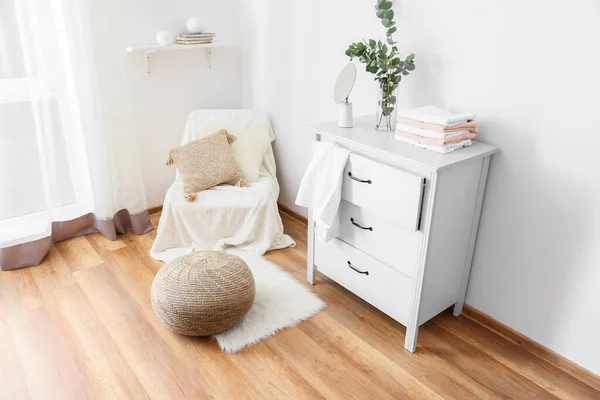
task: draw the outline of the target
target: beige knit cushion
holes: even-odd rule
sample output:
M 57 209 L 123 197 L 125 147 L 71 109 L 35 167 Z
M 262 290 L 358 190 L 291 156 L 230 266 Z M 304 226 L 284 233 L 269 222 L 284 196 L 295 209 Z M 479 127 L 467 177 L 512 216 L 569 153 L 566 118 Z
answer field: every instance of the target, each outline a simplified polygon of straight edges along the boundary
M 196 200 L 198 192 L 223 183 L 238 184 L 246 186 L 243 173 L 236 161 L 230 145 L 236 138 L 223 129 L 210 135 L 186 144 L 169 152 L 169 158 L 167 165 L 174 165 L 178 168 L 184 187 L 186 200 L 191 201 Z
M 177 258 L 162 268 L 154 278 L 151 292 L 152 306 L 157 316 L 163 323 L 177 333 L 193 336 L 208 336 L 224 331 L 232 327 L 242 319 L 252 307 L 255 295 L 255 283 L 252 273 L 244 261 L 238 257 L 224 252 L 208 251 L 201 251 Z

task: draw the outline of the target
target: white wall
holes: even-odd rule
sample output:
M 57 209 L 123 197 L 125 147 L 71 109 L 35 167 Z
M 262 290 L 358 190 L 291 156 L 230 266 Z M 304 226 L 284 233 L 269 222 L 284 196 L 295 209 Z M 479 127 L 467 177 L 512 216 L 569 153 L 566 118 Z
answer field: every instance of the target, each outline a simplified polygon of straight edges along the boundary
M 239 108 L 241 104 L 241 50 L 237 48 L 214 49 L 212 59 L 212 69 L 208 70 L 204 51 L 165 52 L 153 54 L 150 61 L 151 75 L 147 76 L 145 70 L 145 58 L 143 53 L 127 54 L 124 47 L 130 45 L 155 43 L 156 33 L 160 30 L 167 30 L 173 33 L 184 32 L 187 17 L 197 16 L 203 19 L 208 30 L 215 32 L 219 40 L 236 40 L 238 36 L 237 14 L 238 0 L 169 0 L 105 0 L 90 2 L 94 6 L 92 23 L 97 45 L 98 67 L 106 101 L 103 110 L 111 116 L 110 120 L 120 124 L 129 124 L 138 137 L 140 162 L 142 167 L 148 207 L 162 205 L 167 188 L 174 179 L 174 169 L 165 166 L 169 150 L 179 145 L 186 119 L 190 111 L 200 108 Z
M 581 0 L 574 2 L 464 0 L 458 3 L 441 0 L 401 1 L 397 7 L 400 50 L 416 53 L 417 70 L 400 86 L 399 101 L 406 106 L 434 104 L 456 110 L 477 112 L 481 130 L 481 140 L 501 146 L 503 152 L 493 158 L 467 303 L 594 372 L 600 374 L 600 242 L 600 182 L 597 165 L 600 131 L 600 54 L 596 41 L 600 36 L 600 4 L 595 0 Z M 282 191 L 280 201 L 302 213 L 293 203 L 302 174 L 310 158 L 310 140 L 305 128 L 308 123 L 337 118 L 337 107 L 331 103 L 332 86 L 346 59 L 343 51 L 352 40 L 384 34 L 373 14 L 374 0 L 299 1 L 247 0 L 241 7 L 242 36 L 244 40 L 244 105 L 269 110 L 277 132 L 276 155 Z M 374 112 L 376 86 L 368 75 L 362 73 L 352 97 L 356 115 Z
M 338 118 L 338 106 L 333 103 L 333 87 L 338 74 L 349 59 L 343 52 L 352 41 L 359 41 L 363 37 L 385 37 L 377 20 L 367 17 L 375 11 L 370 1 L 329 0 L 320 2 L 315 0 L 300 1 L 246 0 L 240 4 L 243 51 L 243 106 L 268 110 L 272 120 L 277 138 L 274 146 L 281 189 L 280 202 L 304 214 L 305 209 L 295 206 L 294 202 L 303 172 L 310 159 L 310 136 L 305 128 L 309 124 Z M 360 66 L 358 80 L 350 99 L 354 104 L 354 115 L 374 114 L 377 88 L 369 75 Z
M 411 103 L 433 102 L 459 109 L 474 110 L 479 116 L 483 140 L 499 145 L 504 151 L 493 159 L 467 303 L 600 375 L 600 249 L 600 180 L 597 171 L 600 117 L 600 52 L 594 51 L 600 32 L 600 3 L 593 0 L 582 0 L 575 2 L 512 1 L 498 2 L 470 0 L 461 2 L 423 1 L 402 3 L 401 33 L 409 46 L 421 55 L 422 72 L 411 83 Z

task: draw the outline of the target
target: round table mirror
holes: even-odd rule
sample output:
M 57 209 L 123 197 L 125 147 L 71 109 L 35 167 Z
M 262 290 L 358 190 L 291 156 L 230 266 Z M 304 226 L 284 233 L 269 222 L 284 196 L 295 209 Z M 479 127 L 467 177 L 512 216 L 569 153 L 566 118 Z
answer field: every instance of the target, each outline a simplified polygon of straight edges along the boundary
M 341 103 L 347 101 L 349 95 L 353 88 L 355 82 L 357 70 L 355 64 L 349 63 L 343 69 L 338 76 L 334 90 L 334 103 Z

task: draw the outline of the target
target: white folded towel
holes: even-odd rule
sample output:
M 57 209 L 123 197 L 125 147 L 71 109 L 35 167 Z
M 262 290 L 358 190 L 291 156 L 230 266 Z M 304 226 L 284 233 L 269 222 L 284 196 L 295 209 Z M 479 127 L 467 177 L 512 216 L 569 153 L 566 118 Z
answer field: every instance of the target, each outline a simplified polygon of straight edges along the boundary
M 312 215 L 316 225 L 317 237 L 323 241 L 328 241 L 337 236 L 340 224 L 338 210 L 341 200 L 341 190 L 343 173 L 350 151 L 332 142 L 314 141 L 312 147 L 312 159 L 302 179 L 296 200 L 296 204 L 305 207 L 310 207 L 313 213 Z
M 469 113 L 453 113 L 438 107 L 429 105 L 421 107 L 408 109 L 400 109 L 397 114 L 399 117 L 406 118 L 410 118 L 418 121 L 440 125 L 447 127 L 454 126 L 475 119 L 475 114 Z
M 412 133 L 419 136 L 437 139 L 445 139 L 464 134 L 472 133 L 469 129 L 465 129 L 449 132 L 442 132 L 429 130 L 405 124 L 401 123 L 397 123 L 397 129 L 406 132 Z
M 417 147 L 429 150 L 440 153 L 446 154 L 454 151 L 461 148 L 471 146 L 473 142 L 469 139 L 456 143 L 452 143 L 441 146 L 426 144 L 400 136 L 396 135 L 395 138 L 405 143 L 413 145 Z

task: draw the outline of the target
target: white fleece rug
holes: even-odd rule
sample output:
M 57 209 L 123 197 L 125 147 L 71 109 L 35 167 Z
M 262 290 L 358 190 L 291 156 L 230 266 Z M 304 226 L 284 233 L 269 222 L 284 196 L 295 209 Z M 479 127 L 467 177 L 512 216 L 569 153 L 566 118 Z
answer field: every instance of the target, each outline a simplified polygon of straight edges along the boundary
M 229 248 L 227 251 L 240 257 L 247 263 L 253 273 L 256 285 L 256 292 L 254 305 L 242 321 L 231 329 L 215 336 L 219 346 L 225 352 L 234 353 L 250 345 L 272 336 L 282 329 L 294 326 L 314 315 L 325 308 L 325 303 L 306 286 L 301 283 L 259 254 Z

